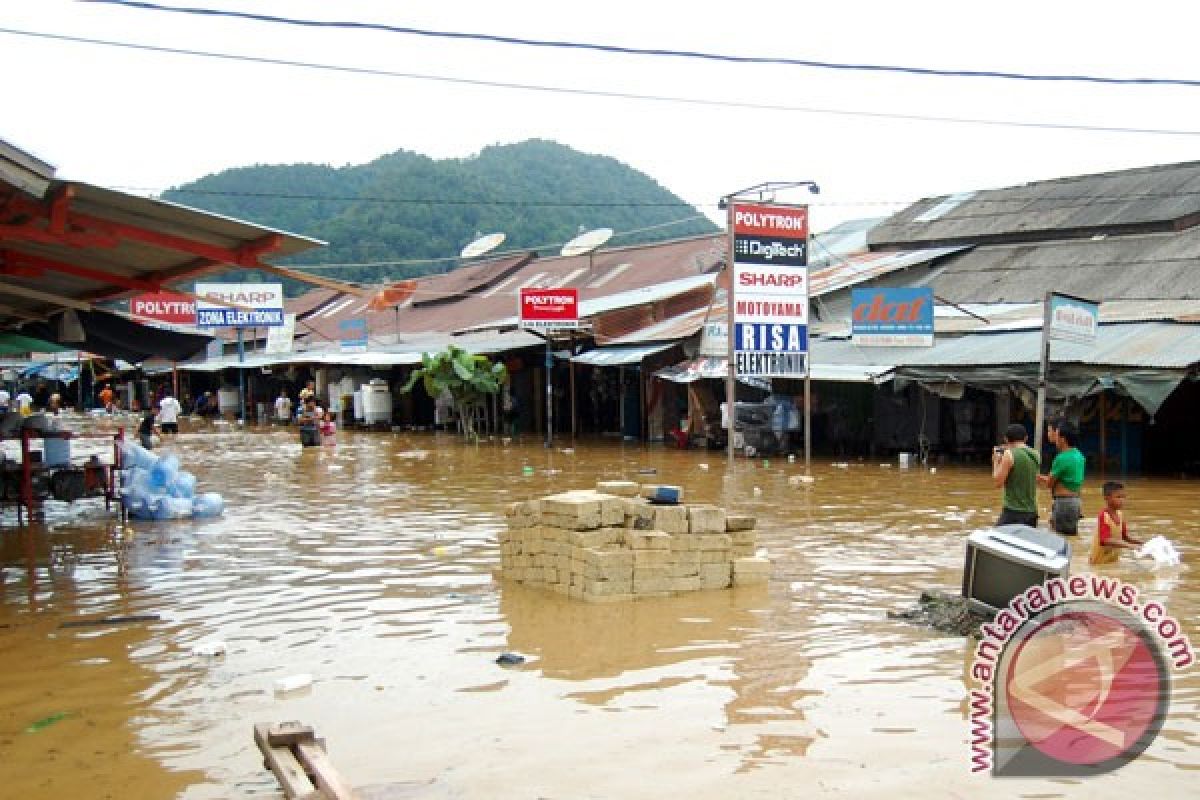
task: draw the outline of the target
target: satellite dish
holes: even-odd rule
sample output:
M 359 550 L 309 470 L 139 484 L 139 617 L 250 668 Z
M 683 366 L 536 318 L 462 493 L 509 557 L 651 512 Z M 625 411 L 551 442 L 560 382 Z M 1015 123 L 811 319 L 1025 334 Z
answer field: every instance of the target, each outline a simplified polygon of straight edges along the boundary
M 497 232 L 481 236 L 464 247 L 460 254 L 460 258 L 473 258 L 488 253 L 500 245 L 506 239 L 506 234 L 502 232 Z
M 598 228 L 583 233 L 572 239 L 563 246 L 561 252 L 561 256 L 576 256 L 591 253 L 610 239 L 615 232 L 610 228 Z

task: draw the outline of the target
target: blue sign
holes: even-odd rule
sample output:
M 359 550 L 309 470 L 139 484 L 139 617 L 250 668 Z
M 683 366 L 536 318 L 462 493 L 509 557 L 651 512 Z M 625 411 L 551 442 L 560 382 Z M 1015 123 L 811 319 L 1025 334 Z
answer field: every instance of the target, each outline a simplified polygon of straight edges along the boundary
M 368 331 L 366 318 L 353 318 L 339 321 L 338 326 L 340 337 L 340 346 L 343 351 L 352 350 L 366 350 L 368 345 Z
M 1085 299 L 1053 292 L 1049 299 L 1049 308 L 1047 314 L 1048 329 L 1047 334 L 1049 338 L 1066 340 L 1081 343 L 1090 343 L 1095 341 L 1099 324 L 1099 304 Z
M 851 330 L 854 344 L 872 346 L 932 346 L 934 337 L 934 297 L 932 288 L 869 288 L 852 290 L 851 315 Z

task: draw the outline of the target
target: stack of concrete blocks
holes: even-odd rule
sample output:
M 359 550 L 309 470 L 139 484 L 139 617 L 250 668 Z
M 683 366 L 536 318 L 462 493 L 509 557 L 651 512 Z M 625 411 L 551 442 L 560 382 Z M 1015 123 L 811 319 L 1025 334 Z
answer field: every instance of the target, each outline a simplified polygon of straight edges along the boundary
M 754 517 L 730 514 L 713 505 L 653 504 L 646 498 L 657 496 L 660 487 L 625 481 L 601 481 L 594 490 L 576 490 L 511 505 L 507 511 L 508 529 L 500 535 L 502 577 L 531 586 L 541 587 L 591 602 L 618 602 L 643 597 L 659 597 L 681 592 L 767 583 L 770 573 L 770 560 L 757 555 Z

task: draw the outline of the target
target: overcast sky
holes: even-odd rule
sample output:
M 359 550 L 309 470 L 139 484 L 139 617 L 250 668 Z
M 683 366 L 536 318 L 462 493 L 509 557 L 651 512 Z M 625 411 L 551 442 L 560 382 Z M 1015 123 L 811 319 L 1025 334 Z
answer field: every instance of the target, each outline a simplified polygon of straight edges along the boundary
M 1132 87 L 837 72 L 783 65 L 745 65 L 435 39 L 386 32 L 304 28 L 238 19 L 217 19 L 61 0 L 3 0 L 0 28 L 422 75 L 616 93 L 844 111 L 1195 132 L 1190 135 L 1106 133 L 932 122 L 518 90 L 121 49 L 0 33 L 0 60 L 6 71 L 0 136 L 58 166 L 59 176 L 148 194 L 237 165 L 307 162 L 354 165 L 403 148 L 437 158 L 470 156 L 487 145 L 542 138 L 624 161 L 712 216 L 720 195 L 764 180 L 816 180 L 823 193 L 783 195 L 779 200 L 811 200 L 817 231 L 852 217 L 885 215 L 922 196 L 1091 172 L 1200 158 L 1200 88 Z M 1181 2 L 862 2 L 655 2 L 651 0 L 462 2 L 160 0 L 164 4 L 247 10 L 303 19 L 374 22 L 406 27 L 713 53 L 957 69 L 1200 80 L 1200 52 L 1194 41 L 1200 4 Z M 601 212 L 589 212 L 588 227 L 605 225 Z

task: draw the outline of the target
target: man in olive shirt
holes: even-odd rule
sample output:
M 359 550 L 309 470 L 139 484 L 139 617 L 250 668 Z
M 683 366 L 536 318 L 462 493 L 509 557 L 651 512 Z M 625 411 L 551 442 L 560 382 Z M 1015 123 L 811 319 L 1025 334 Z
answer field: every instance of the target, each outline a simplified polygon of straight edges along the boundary
M 1078 522 L 1082 515 L 1080 490 L 1085 474 L 1086 459 L 1076 446 L 1079 434 L 1074 426 L 1064 420 L 1057 420 L 1049 425 L 1048 437 L 1056 446 L 1059 452 L 1055 455 L 1049 475 L 1038 475 L 1038 482 L 1051 490 L 1052 500 L 1051 528 L 1060 535 L 1076 535 L 1078 531 Z
M 998 488 L 1003 487 L 1002 511 L 996 525 L 1019 524 L 1036 527 L 1038 521 L 1036 498 L 1037 477 L 1040 467 L 1040 454 L 1026 444 L 1028 435 L 1023 425 L 1015 423 L 1006 428 L 1004 445 L 994 449 L 992 462 L 994 485 Z

